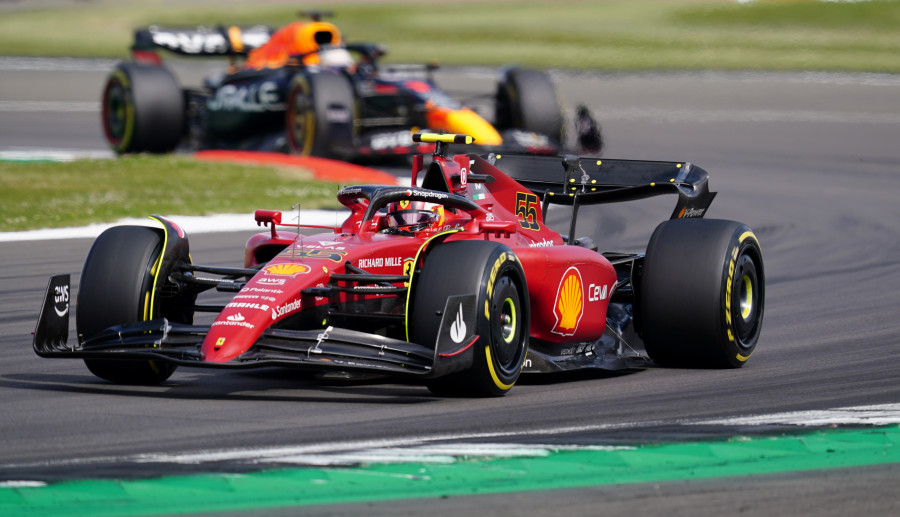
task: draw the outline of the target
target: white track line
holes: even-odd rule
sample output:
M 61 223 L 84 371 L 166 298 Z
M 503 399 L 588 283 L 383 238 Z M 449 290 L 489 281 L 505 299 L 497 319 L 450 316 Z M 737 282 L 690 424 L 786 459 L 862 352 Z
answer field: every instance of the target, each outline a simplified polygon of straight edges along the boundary
M 591 446 L 556 444 L 515 444 L 515 440 L 545 436 L 551 437 L 574 433 L 669 426 L 755 426 L 785 425 L 803 427 L 816 427 L 842 425 L 881 425 L 900 424 L 900 403 L 734 417 L 730 418 L 657 421 L 563 427 L 538 428 L 520 431 L 424 435 L 386 439 L 334 442 L 261 448 L 202 450 L 180 453 L 144 454 L 116 457 L 99 457 L 53 461 L 20 465 L 5 465 L 5 467 L 21 467 L 132 463 L 206 464 L 219 462 L 270 463 L 317 466 L 348 465 L 370 462 L 386 463 L 399 462 L 448 463 L 471 457 L 541 457 L 560 450 L 625 450 L 633 447 L 596 445 Z

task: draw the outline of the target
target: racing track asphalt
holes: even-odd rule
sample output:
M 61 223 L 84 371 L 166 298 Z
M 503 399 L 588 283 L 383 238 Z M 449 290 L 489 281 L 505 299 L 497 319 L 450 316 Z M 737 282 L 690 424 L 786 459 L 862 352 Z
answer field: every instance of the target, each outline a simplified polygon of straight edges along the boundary
M 900 402 L 896 348 L 900 339 L 900 148 L 900 78 L 868 75 L 690 73 L 633 75 L 561 74 L 557 78 L 569 105 L 584 100 L 603 123 L 608 157 L 691 161 L 711 172 L 711 188 L 719 193 L 707 217 L 737 219 L 753 227 L 762 243 L 768 276 L 766 316 L 760 345 L 746 368 L 735 370 L 657 369 L 625 374 L 590 374 L 524 379 L 509 396 L 498 400 L 435 399 L 418 386 L 378 382 L 330 383 L 284 371 L 220 372 L 181 370 L 163 387 L 119 387 L 94 379 L 78 361 L 39 360 L 30 349 L 31 332 L 48 274 L 78 271 L 91 242 L 85 239 L 0 243 L 0 438 L 0 479 L 14 479 L 19 474 L 80 478 L 115 470 L 115 458 L 133 455 L 442 435 L 446 437 L 501 432 L 520 433 L 507 441 L 567 444 L 612 444 L 675 441 L 790 430 L 783 427 L 683 427 L 681 419 L 702 419 Z M 415 515 L 424 511 L 462 515 L 585 515 L 602 509 L 612 514 L 800 514 L 897 513 L 895 465 L 553 491 L 321 507 L 319 514 Z M 96 112 L 87 108 L 98 99 L 103 70 L 3 72 L 0 76 L 0 150 L 24 147 L 104 150 Z M 592 234 L 602 249 L 641 249 L 655 221 L 669 213 L 672 200 L 651 200 L 620 212 L 616 206 L 582 212 L 579 234 Z M 239 262 L 246 233 L 192 235 L 192 254 L 198 262 L 227 265 Z M 489 73 L 465 69 L 444 82 L 453 91 L 489 91 Z M 202 467 L 131 463 L 127 475 L 153 475 Z M 570 428 L 555 435 L 528 435 L 528 429 Z M 10 108 L 22 101 L 34 101 L 30 108 Z M 563 214 L 552 213 L 550 222 L 558 224 Z

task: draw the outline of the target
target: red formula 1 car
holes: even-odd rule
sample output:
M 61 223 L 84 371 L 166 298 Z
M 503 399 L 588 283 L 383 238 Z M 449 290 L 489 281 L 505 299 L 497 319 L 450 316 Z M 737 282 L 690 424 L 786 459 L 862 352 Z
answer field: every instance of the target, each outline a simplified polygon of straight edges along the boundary
M 228 368 L 283 366 L 335 372 L 362 372 L 418 378 L 436 394 L 504 395 L 524 372 L 549 372 L 587 368 L 620 369 L 659 364 L 741 367 L 756 347 L 762 323 L 765 285 L 762 253 L 755 234 L 743 223 L 702 219 L 715 194 L 708 190 L 708 173 L 688 163 L 560 158 L 520 155 L 450 155 L 449 146 L 472 139 L 458 135 L 420 134 L 413 139 L 437 146 L 428 166 L 421 155 L 414 158 L 412 186 L 356 186 L 340 189 L 338 199 L 350 212 L 342 225 L 314 235 L 301 235 L 297 225 L 283 223 L 281 212 L 257 210 L 256 221 L 271 228 L 247 241 L 243 267 L 213 267 L 193 263 L 185 233 L 174 222 L 154 215 L 161 227 L 121 226 L 108 229 L 96 240 L 84 264 L 77 299 L 77 343 L 68 346 L 69 275 L 52 277 L 33 340 L 39 356 L 82 358 L 95 375 L 119 383 L 160 383 L 179 365 Z M 591 241 L 573 236 L 579 206 L 641 199 L 664 193 L 677 194 L 676 210 L 654 230 L 645 253 L 599 253 Z M 549 205 L 571 206 L 572 216 L 569 235 L 558 234 L 543 220 Z M 198 294 L 213 290 L 234 295 L 216 306 L 198 303 Z M 216 315 L 209 324 L 193 324 L 194 314 L 205 311 Z

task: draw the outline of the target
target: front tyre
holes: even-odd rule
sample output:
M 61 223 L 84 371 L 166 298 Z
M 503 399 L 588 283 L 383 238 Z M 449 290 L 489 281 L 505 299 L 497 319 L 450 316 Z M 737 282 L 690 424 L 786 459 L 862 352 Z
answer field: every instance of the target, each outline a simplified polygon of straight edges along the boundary
M 638 299 L 641 333 L 647 352 L 654 361 L 663 365 L 729 367 L 742 367 L 755 349 L 762 326 L 765 296 L 765 277 L 760 243 L 748 226 L 732 221 L 695 219 L 665 221 L 657 227 L 648 243 Z
M 423 269 L 414 286 L 413 340 L 418 343 L 434 343 L 439 330 L 445 303 L 449 296 L 476 293 L 476 333 L 478 337 L 473 346 L 473 360 L 471 368 L 429 381 L 427 386 L 433 393 L 443 396 L 503 396 L 512 388 L 520 375 L 528 347 L 530 309 L 526 282 L 522 266 L 512 251 L 506 245 L 485 241 L 459 241 L 440 245 L 426 255 Z
M 77 301 L 76 325 L 79 336 L 89 337 L 107 328 L 117 325 L 145 321 L 161 315 L 163 308 L 157 296 L 155 306 L 151 303 L 154 277 L 163 246 L 164 233 L 161 229 L 139 226 L 117 226 L 104 231 L 93 244 L 82 271 Z M 174 364 L 159 361 L 129 360 L 85 359 L 86 366 L 95 376 L 120 384 L 154 385 L 164 381 L 176 370 Z

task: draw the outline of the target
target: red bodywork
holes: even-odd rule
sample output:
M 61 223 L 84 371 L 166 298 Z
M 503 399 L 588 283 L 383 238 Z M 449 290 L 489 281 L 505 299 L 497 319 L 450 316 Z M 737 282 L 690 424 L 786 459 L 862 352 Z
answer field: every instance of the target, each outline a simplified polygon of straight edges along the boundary
M 271 225 L 271 232 L 253 236 L 245 247 L 245 267 L 267 264 L 240 291 L 217 317 L 201 346 L 204 361 L 225 363 L 247 351 L 267 328 L 313 304 L 326 305 L 330 301 L 326 297 L 300 296 L 302 289 L 327 286 L 331 275 L 346 273 L 348 265 L 373 274 L 409 275 L 412 268 L 421 267 L 423 253 L 433 238 L 440 236 L 446 241 L 474 239 L 502 242 L 513 250 L 525 270 L 531 307 L 530 336 L 553 343 L 594 341 L 604 334 L 608 304 L 616 285 L 616 271 L 605 257 L 589 249 L 564 244 L 562 237 L 544 223 L 541 205 L 538 196 L 476 155 L 445 157 L 436 152 L 432 163 L 425 169 L 421 155 L 414 160 L 412 187 L 418 186 L 421 175 L 423 187 L 462 196 L 474 203 L 474 209 L 443 210 L 443 222 L 409 235 L 385 234 L 386 216 L 380 212 L 371 213 L 368 200 L 354 196 L 354 187 L 342 189 L 339 200 L 350 209 L 350 214 L 341 226 L 329 232 L 300 237 L 295 231 L 279 231 L 276 226 L 297 226 L 281 223 L 281 212 L 257 211 L 257 223 Z M 342 302 L 357 294 L 343 294 Z

